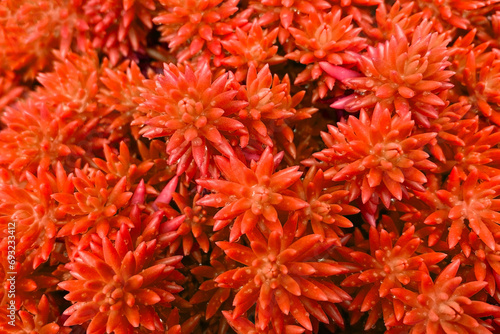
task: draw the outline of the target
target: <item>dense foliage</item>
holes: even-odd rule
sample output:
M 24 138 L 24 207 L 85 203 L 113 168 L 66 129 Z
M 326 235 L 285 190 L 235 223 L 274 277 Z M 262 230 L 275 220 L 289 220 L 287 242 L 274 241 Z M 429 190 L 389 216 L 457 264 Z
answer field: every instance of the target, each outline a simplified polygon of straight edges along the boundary
M 0 333 L 81 334 L 165 333 L 172 334 L 426 333 L 431 334 L 500 333 L 500 0 L 128 0 L 0 0 L 0 276 Z

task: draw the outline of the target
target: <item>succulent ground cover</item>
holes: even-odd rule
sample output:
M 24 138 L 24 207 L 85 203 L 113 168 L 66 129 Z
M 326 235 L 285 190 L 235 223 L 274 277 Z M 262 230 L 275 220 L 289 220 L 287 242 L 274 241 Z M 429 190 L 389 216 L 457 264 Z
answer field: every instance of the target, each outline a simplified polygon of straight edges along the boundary
M 500 0 L 441 0 L 1 0 L 0 5 L 0 297 L 0 333 L 81 334 L 167 333 L 172 334 L 426 333 L 431 334 L 500 333 Z

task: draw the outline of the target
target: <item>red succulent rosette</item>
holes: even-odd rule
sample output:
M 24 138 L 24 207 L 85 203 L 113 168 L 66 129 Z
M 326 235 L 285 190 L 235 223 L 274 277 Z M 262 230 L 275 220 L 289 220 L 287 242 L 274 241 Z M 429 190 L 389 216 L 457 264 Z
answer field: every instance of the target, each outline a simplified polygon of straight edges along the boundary
M 330 280 L 331 276 L 349 273 L 355 266 L 340 263 L 330 260 L 318 261 L 317 257 L 321 256 L 335 244 L 334 238 L 318 243 L 322 236 L 315 234 L 311 234 L 298 239 L 294 237 L 297 226 L 297 216 L 292 216 L 283 227 L 283 234 L 278 231 L 271 232 L 267 238 L 256 228 L 247 234 L 250 248 L 233 242 L 217 242 L 218 246 L 222 248 L 228 257 L 244 265 L 221 274 L 214 280 L 221 286 L 239 290 L 234 297 L 233 303 L 234 309 L 228 322 L 233 323 L 256 303 L 256 329 L 265 330 L 271 321 L 277 331 L 281 332 L 284 328 L 276 328 L 277 325 L 284 326 L 286 317 L 292 316 L 305 330 L 312 330 L 310 315 L 322 322 L 329 323 L 328 317 L 335 319 L 339 312 L 334 304 L 351 299 L 349 295 L 337 286 Z
M 439 93 L 452 87 L 449 78 L 455 73 L 445 70 L 450 64 L 447 60 L 447 51 L 446 46 L 449 42 L 447 34 L 431 33 L 431 24 L 423 21 L 414 31 L 410 40 L 404 33 L 400 26 L 396 24 L 396 34 L 387 42 L 378 44 L 377 47 L 368 47 L 367 54 L 359 56 L 359 66 L 365 77 L 353 75 L 345 79 L 340 78 L 347 87 L 354 90 L 355 94 L 341 99 L 335 102 L 331 107 L 353 111 L 368 107 L 373 107 L 379 102 L 383 108 L 388 108 L 403 116 L 407 113 L 411 113 L 413 118 L 417 123 L 428 127 L 430 119 L 435 119 L 438 115 L 438 107 L 446 105 L 444 101 L 439 97 Z M 336 78 L 336 69 L 332 68 L 327 72 Z
M 357 320 L 361 317 L 360 312 L 370 312 L 365 325 L 366 330 L 374 326 L 379 317 L 383 314 L 385 325 L 389 328 L 398 325 L 404 316 L 404 305 L 391 294 L 392 289 L 421 281 L 423 273 L 420 266 L 431 267 L 441 261 L 446 257 L 445 253 L 436 253 L 415 254 L 422 241 L 420 238 L 414 236 L 415 229 L 413 225 L 401 235 L 394 244 L 391 240 L 394 236 L 384 229 L 379 231 L 371 226 L 369 234 L 370 254 L 360 251 L 351 251 L 347 248 L 342 248 L 341 253 L 363 268 L 361 272 L 349 276 L 341 283 L 341 287 L 358 287 L 359 289 L 349 306 L 349 310 L 353 312 L 353 318 Z
M 235 98 L 238 92 L 234 84 L 238 87 L 231 74 L 226 73 L 221 75 L 212 81 L 212 72 L 206 64 L 194 71 L 188 66 L 183 69 L 171 64 L 165 66 L 164 74 L 145 82 L 147 91 L 141 95 L 144 100 L 139 107 L 144 115 L 133 120 L 132 125 L 145 125 L 140 131 L 141 135 L 149 139 L 163 137 L 168 139 L 166 150 L 169 155 L 168 163 L 172 164 L 177 161 L 182 161 L 177 171 L 178 175 L 185 172 L 191 162 L 194 161 L 199 170 L 200 177 L 216 176 L 212 155 L 219 153 L 229 157 L 235 155 L 234 151 L 229 140 L 235 137 L 238 132 L 245 133 L 245 127 L 241 122 L 234 118 L 235 114 L 249 103 Z
M 490 333 L 491 327 L 486 323 L 477 319 L 487 313 L 496 316 L 500 311 L 500 307 L 491 305 L 482 301 L 474 300 L 472 297 L 488 284 L 484 281 L 477 281 L 462 283 L 462 277 L 455 277 L 461 261 L 457 260 L 447 266 L 433 282 L 429 274 L 424 276 L 419 286 L 418 293 L 401 288 L 395 288 L 390 290 L 400 301 L 409 306 L 410 310 L 406 312 L 403 321 L 407 325 L 412 325 L 411 333 L 433 333 L 459 331 L 466 333 Z
M 366 112 L 362 111 L 359 119 L 351 115 L 347 122 L 338 122 L 337 127 L 329 125 L 329 133 L 322 133 L 322 137 L 328 148 L 314 154 L 314 157 L 326 163 L 329 168 L 325 172 L 325 178 L 335 181 L 347 181 L 350 192 L 348 200 L 352 201 L 360 196 L 363 204 L 370 202 L 378 203 L 379 198 L 385 206 L 389 207 L 392 199 L 401 200 L 409 197 L 409 191 L 416 190 L 424 190 L 423 185 L 427 180 L 421 170 L 431 170 L 437 166 L 428 159 L 429 155 L 421 148 L 437 135 L 432 133 L 413 134 L 414 124 L 409 115 L 391 117 L 389 110 L 377 105 L 370 119 Z M 367 217 L 373 226 L 375 222 L 372 218 Z
M 215 207 L 223 207 L 214 215 L 215 221 L 214 230 L 219 230 L 231 223 L 234 218 L 234 223 L 231 229 L 230 241 L 234 241 L 242 235 L 251 231 L 257 226 L 265 231 L 281 231 L 281 224 L 278 218 L 278 210 L 287 212 L 301 209 L 308 206 L 306 202 L 296 197 L 292 192 L 288 193 L 283 192 L 297 181 L 302 173 L 295 167 L 290 167 L 274 174 L 275 167 L 273 157 L 270 150 L 266 148 L 258 163 L 254 161 L 249 169 L 242 162 L 234 158 L 228 159 L 218 157 L 216 161 L 226 180 L 197 180 L 198 184 L 207 189 L 215 191 L 215 193 L 204 196 L 197 203 L 203 205 Z
M 64 298 L 74 303 L 64 314 L 70 316 L 65 322 L 65 327 L 90 321 L 87 333 L 101 333 L 128 332 L 135 328 L 142 326 L 152 331 L 163 329 L 162 324 L 155 309 L 156 305 L 166 305 L 175 300 L 174 294 L 181 292 L 183 288 L 175 283 L 179 276 L 175 269 L 181 260 L 181 256 L 171 257 L 156 261 L 152 257 L 156 244 L 156 240 L 141 243 L 134 249 L 131 244 L 126 242 L 128 236 L 124 235 L 118 238 L 114 244 L 107 238 L 102 238 L 102 245 L 92 252 L 78 251 L 78 257 L 66 265 L 74 279 L 59 283 L 59 287 L 70 292 Z

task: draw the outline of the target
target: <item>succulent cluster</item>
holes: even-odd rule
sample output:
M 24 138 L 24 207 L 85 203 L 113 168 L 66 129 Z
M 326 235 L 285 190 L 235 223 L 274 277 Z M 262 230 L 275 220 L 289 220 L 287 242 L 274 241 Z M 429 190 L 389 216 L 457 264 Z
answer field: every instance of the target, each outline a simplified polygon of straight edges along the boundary
M 426 333 L 431 334 L 500 333 L 500 1 L 453 0 L 0 0 L 0 284 L 0 333 L 81 334 L 167 333 L 172 334 Z

